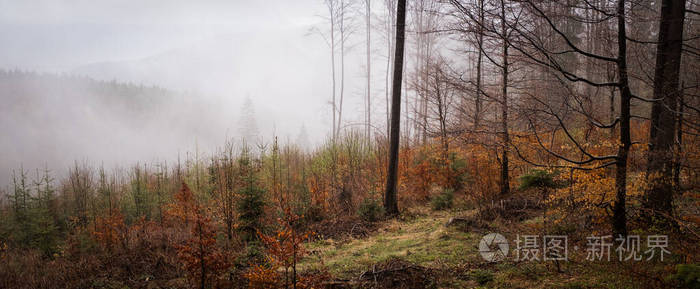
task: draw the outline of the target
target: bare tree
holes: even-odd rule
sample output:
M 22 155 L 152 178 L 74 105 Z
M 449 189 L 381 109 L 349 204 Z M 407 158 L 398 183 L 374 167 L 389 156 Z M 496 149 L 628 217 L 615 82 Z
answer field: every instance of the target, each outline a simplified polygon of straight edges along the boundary
M 365 7 L 366 37 L 366 88 L 365 111 L 365 136 L 368 142 L 370 141 L 371 137 L 371 0 L 364 0 Z
M 512 64 L 509 60 L 509 48 L 514 37 L 514 27 L 520 25 L 520 13 L 516 4 L 509 5 L 503 0 L 493 3 L 486 9 L 485 2 L 480 0 L 471 6 L 458 0 L 451 0 L 450 4 L 456 9 L 457 19 L 473 22 L 465 28 L 457 28 L 456 32 L 461 33 L 475 34 L 477 52 L 477 74 L 475 88 L 475 106 L 473 118 L 474 122 L 472 133 L 482 133 L 477 127 L 483 119 L 482 105 L 486 98 L 497 104 L 501 114 L 493 118 L 495 122 L 491 125 L 494 129 L 487 133 L 499 136 L 500 140 L 491 142 L 491 146 L 495 147 L 500 168 L 500 194 L 504 195 L 510 192 L 509 148 L 511 144 L 509 129 L 509 77 Z M 500 91 L 497 96 L 496 93 L 487 94 L 482 81 L 482 56 L 486 58 L 498 71 L 500 79 Z M 491 42 L 491 47 L 488 51 L 485 42 L 485 36 Z M 490 16 L 487 22 L 486 15 Z
M 523 125 L 531 132 L 527 137 L 533 138 L 546 153 L 571 165 L 537 164 L 511 143 L 507 134 L 508 123 L 507 114 L 501 116 L 501 120 L 504 145 L 514 149 L 520 158 L 534 165 L 550 167 L 564 167 L 591 170 L 615 165 L 615 200 L 612 205 L 613 216 L 611 223 L 615 234 L 626 234 L 626 190 L 628 153 L 632 144 L 630 133 L 630 103 L 633 96 L 629 83 L 627 59 L 626 9 L 625 0 L 620 0 L 612 7 L 605 5 L 597 6 L 589 2 L 584 3 L 582 9 L 594 9 L 607 17 L 596 24 L 610 30 L 615 37 L 617 48 L 616 55 L 609 51 L 597 54 L 582 48 L 564 26 L 572 24 L 559 20 L 567 18 L 578 19 L 565 13 L 552 14 L 545 11 L 557 5 L 567 5 L 567 3 L 542 3 L 538 1 L 521 1 L 506 5 L 501 0 L 499 12 L 486 11 L 501 21 L 500 29 L 489 23 L 480 24 L 486 33 L 504 42 L 503 51 L 504 61 L 500 64 L 494 61 L 488 53 L 484 54 L 491 62 L 502 70 L 503 82 L 501 97 L 506 96 L 509 71 L 503 67 L 508 65 L 509 48 L 513 50 L 523 62 L 528 62 L 531 68 L 541 67 L 542 71 L 554 76 L 554 80 L 567 92 L 553 95 L 562 97 L 558 100 L 536 90 L 529 92 L 523 89 L 518 90 L 526 97 L 524 104 L 531 103 L 521 108 L 520 118 L 524 121 Z M 617 155 L 596 155 L 588 151 L 580 138 L 572 134 L 570 125 L 567 120 L 571 118 L 571 114 L 577 114 L 583 117 L 590 126 L 612 130 L 619 127 L 619 143 Z M 595 87 L 611 87 L 620 93 L 619 104 L 620 110 L 615 120 L 611 123 L 603 123 L 583 104 L 585 96 L 579 96 L 576 86 L 589 85 Z M 615 75 L 605 80 L 596 81 L 581 75 L 574 65 L 570 65 L 572 57 L 615 67 Z M 553 142 L 544 142 L 542 134 L 546 131 L 551 135 L 551 140 L 556 134 L 563 135 L 578 152 L 573 155 L 563 154 L 553 147 Z M 472 20 L 479 24 L 477 16 L 457 1 L 452 2 Z M 509 108 L 508 98 L 499 100 L 503 112 Z M 616 27 L 609 22 L 616 22 Z M 528 73 L 530 69 L 520 73 Z
M 397 186 L 398 180 L 398 175 L 397 171 L 398 167 L 399 139 L 401 100 L 401 91 L 405 30 L 406 8 L 406 0 L 398 0 L 397 11 L 396 38 L 396 44 L 393 79 L 392 92 L 391 130 L 390 131 L 390 149 L 386 188 L 384 198 L 384 207 L 387 215 L 394 215 L 398 214 Z
M 532 34 L 526 33 L 520 28 L 516 29 L 523 40 L 529 47 L 534 48 L 538 57 L 518 46 L 518 50 L 537 63 L 556 73 L 557 79 L 563 83 L 581 83 L 598 87 L 614 87 L 619 93 L 619 111 L 615 120 L 611 123 L 603 123 L 582 106 L 580 100 L 575 100 L 573 107 L 569 106 L 568 101 L 562 103 L 569 109 L 576 111 L 586 117 L 590 125 L 600 128 L 614 129 L 619 126 L 619 142 L 617 154 L 599 156 L 591 153 L 581 145 L 581 141 L 574 137 L 565 123 L 561 113 L 556 112 L 550 105 L 547 113 L 555 118 L 559 128 L 562 129 L 567 138 L 577 149 L 582 157 L 578 160 L 555 152 L 553 148 L 539 141 L 539 136 L 537 136 L 538 142 L 550 154 L 560 159 L 573 164 L 578 168 L 595 169 L 615 165 L 615 200 L 612 207 L 613 214 L 611 222 L 614 234 L 626 235 L 626 193 L 628 153 L 632 144 L 630 131 L 631 109 L 630 103 L 633 95 L 629 84 L 627 58 L 626 9 L 625 0 L 619 0 L 616 4 L 615 10 L 611 11 L 606 10 L 606 6 L 597 7 L 587 3 L 589 9 L 595 9 L 607 15 L 609 20 L 616 21 L 616 31 L 610 33 L 616 35 L 617 55 L 596 54 L 582 49 L 568 36 L 561 30 L 561 24 L 557 25 L 534 1 L 528 1 L 527 6 L 536 17 L 543 20 L 543 24 L 552 32 L 555 37 L 563 42 L 563 47 L 553 51 L 539 44 Z M 594 81 L 578 74 L 576 70 L 566 67 L 561 57 L 555 57 L 562 52 L 567 53 L 573 53 L 588 60 L 612 64 L 616 68 L 614 78 L 606 81 Z
M 386 11 L 386 16 L 384 20 L 387 46 L 387 58 L 385 76 L 385 91 L 386 113 L 386 121 L 387 137 L 390 133 L 390 106 L 390 98 L 391 90 L 390 85 L 392 66 L 394 47 L 395 28 L 396 8 L 396 4 L 394 0 L 384 0 Z
M 337 117 L 336 116 L 337 111 L 336 100 L 336 61 L 336 28 L 338 20 L 337 10 L 340 5 L 338 0 L 325 0 L 325 3 L 328 10 L 328 20 L 330 28 L 329 27 L 328 38 L 322 33 L 319 34 L 323 36 L 330 48 L 331 64 L 332 91 L 331 96 L 332 120 L 332 128 L 331 130 L 333 142 L 336 138 Z
M 93 184 L 92 173 L 86 164 L 79 165 L 76 160 L 73 167 L 69 169 L 68 187 L 74 199 L 75 213 L 79 225 L 84 226 L 88 224 L 88 207 L 92 193 Z
M 430 57 L 435 50 L 436 38 L 434 33 L 436 29 L 437 21 L 437 17 L 436 12 L 438 3 L 434 0 L 420 0 L 415 2 L 411 7 L 412 15 L 412 24 L 415 35 L 416 45 L 414 74 L 412 86 L 416 93 L 413 106 L 414 117 L 413 118 L 416 136 L 422 145 L 427 142 L 427 123 L 428 117 L 427 113 L 428 107 L 427 93 L 428 89 L 428 77 L 430 62 Z
M 501 194 L 503 195 L 508 194 L 510 190 L 509 179 L 508 149 L 510 142 L 508 130 L 508 67 L 508 31 L 506 27 L 505 0 L 501 0 L 501 35 L 503 39 L 502 54 L 502 62 L 501 66 L 502 72 L 502 87 L 501 104 L 502 148 L 502 154 L 500 159 L 501 165 Z
M 352 23 L 352 17 L 348 12 L 352 8 L 353 2 L 349 0 L 339 0 L 337 20 L 338 22 L 338 31 L 340 51 L 340 85 L 338 111 L 337 125 L 335 135 L 337 137 L 341 130 L 342 126 L 342 119 L 345 85 L 345 62 L 346 50 L 348 47 L 348 40 L 354 31 L 354 23 Z
M 225 231 L 228 241 L 227 246 L 230 246 L 234 236 L 235 223 L 236 219 L 236 189 L 238 189 L 236 183 L 240 181 L 235 177 L 237 176 L 236 167 L 236 155 L 233 143 L 227 142 L 222 152 L 220 157 L 213 157 L 211 169 L 212 171 L 212 180 L 215 186 L 214 191 L 218 202 L 220 213 L 222 216 L 225 227 Z
M 449 69 L 447 65 L 447 61 L 443 57 L 438 55 L 431 62 L 428 83 L 428 98 L 429 108 L 428 112 L 430 121 L 437 121 L 437 128 L 433 125 L 428 126 L 428 133 L 432 136 L 438 136 L 441 146 L 441 154 L 446 163 L 449 152 L 449 138 L 452 133 L 451 127 L 455 127 L 450 123 L 452 114 L 455 90 L 449 75 Z
M 652 107 L 649 143 L 648 166 L 648 175 L 651 186 L 646 194 L 645 207 L 655 212 L 660 212 L 671 215 L 674 186 L 673 176 L 674 166 L 674 144 L 677 140 L 676 131 L 677 114 L 679 95 L 679 74 L 680 70 L 685 10 L 685 0 L 678 1 L 664 0 L 661 4 L 661 15 L 659 27 L 654 78 L 654 101 Z
M 613 232 L 617 235 L 627 235 L 626 201 L 626 192 L 628 154 L 632 143 L 631 139 L 630 122 L 631 117 L 630 106 L 632 95 L 629 85 L 627 66 L 627 54 L 626 19 L 626 9 L 624 0 L 619 0 L 617 6 L 618 42 L 618 55 L 616 61 L 617 67 L 618 87 L 620 91 L 620 143 L 616 160 L 615 188 L 616 192 L 616 199 L 613 210 Z
M 479 122 L 481 117 L 482 107 L 483 106 L 482 101 L 482 68 L 483 46 L 483 41 L 484 33 L 482 25 L 477 25 L 476 36 L 477 50 L 476 77 L 475 97 L 475 101 L 474 108 L 475 106 L 474 116 L 473 127 L 475 131 L 479 129 Z M 478 0 L 478 13 L 479 23 L 484 23 L 484 0 Z

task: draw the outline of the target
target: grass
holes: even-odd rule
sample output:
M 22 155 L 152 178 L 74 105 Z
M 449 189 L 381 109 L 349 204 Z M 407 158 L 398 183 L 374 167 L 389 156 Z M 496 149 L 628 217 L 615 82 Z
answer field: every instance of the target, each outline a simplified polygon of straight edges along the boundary
M 353 275 L 368 269 L 371 265 L 388 259 L 392 257 L 399 257 L 426 267 L 436 266 L 437 264 L 456 265 L 478 257 L 478 241 L 481 237 L 474 234 L 461 232 L 444 226 L 450 217 L 448 213 L 436 212 L 426 217 L 417 217 L 404 221 L 392 220 L 387 222 L 379 229 L 379 233 L 364 239 L 353 239 L 340 243 L 333 240 L 321 240 L 308 244 L 307 249 L 314 253 L 301 263 L 302 268 L 317 268 L 324 265 L 332 273 L 339 276 Z
M 417 212 L 412 212 L 402 220 L 391 220 L 384 222 L 374 234 L 365 238 L 340 241 L 329 239 L 320 240 L 307 244 L 306 248 L 310 253 L 299 265 L 299 270 L 316 269 L 327 269 L 334 277 L 342 279 L 351 279 L 372 268 L 372 265 L 386 260 L 392 257 L 399 257 L 424 267 L 449 270 L 459 268 L 471 268 L 463 277 L 441 280 L 441 288 L 614 288 L 643 288 L 642 283 L 633 276 L 625 275 L 616 263 L 590 263 L 580 260 L 561 265 L 565 273 L 557 273 L 554 263 L 534 262 L 515 263 L 511 261 L 486 265 L 478 253 L 478 244 L 485 232 L 461 232 L 453 226 L 445 226 L 450 217 L 457 215 L 463 216 L 474 212 L 464 211 L 432 211 L 426 207 Z M 541 223 L 541 218 L 536 217 L 517 224 L 507 224 L 497 221 L 491 224 L 493 231 L 504 232 L 532 229 L 532 224 Z M 585 257 L 575 256 L 580 259 Z

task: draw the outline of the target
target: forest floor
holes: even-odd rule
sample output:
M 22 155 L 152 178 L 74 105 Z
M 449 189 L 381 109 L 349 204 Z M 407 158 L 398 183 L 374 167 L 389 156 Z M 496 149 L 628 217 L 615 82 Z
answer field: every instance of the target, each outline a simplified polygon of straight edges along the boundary
M 518 234 L 538 234 L 542 225 L 542 217 L 535 217 L 535 212 L 528 217 L 518 221 L 510 221 L 499 218 L 489 222 L 447 225 L 451 218 L 473 219 L 477 210 L 432 211 L 428 208 L 420 207 L 407 210 L 399 218 L 379 222 L 375 231 L 362 238 L 320 239 L 307 244 L 308 255 L 299 266 L 301 271 L 326 270 L 334 277 L 338 288 L 358 287 L 369 288 L 637 288 L 654 287 L 647 277 L 640 278 L 642 273 L 635 273 L 635 262 L 597 261 L 586 261 L 585 242 L 579 250 L 569 249 L 569 262 L 561 262 L 559 270 L 553 261 L 513 262 L 514 237 Z M 492 231 L 505 235 L 511 245 L 510 253 L 505 262 L 486 262 L 479 253 L 478 245 L 482 237 Z M 612 255 L 611 260 L 617 259 L 617 255 Z

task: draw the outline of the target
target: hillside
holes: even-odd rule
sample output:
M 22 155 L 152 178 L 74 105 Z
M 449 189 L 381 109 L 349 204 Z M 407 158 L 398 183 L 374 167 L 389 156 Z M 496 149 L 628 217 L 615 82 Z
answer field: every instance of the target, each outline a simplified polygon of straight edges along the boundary
M 26 169 L 42 168 L 48 164 L 49 168 L 60 173 L 76 160 L 81 161 L 86 159 L 109 166 L 118 165 L 128 165 L 133 162 L 156 159 L 175 159 L 179 152 L 194 151 L 195 141 L 203 148 L 212 148 L 224 141 L 225 137 L 218 132 L 234 129 L 235 116 L 223 113 L 227 108 L 208 98 L 203 98 L 157 87 L 111 81 L 98 81 L 86 77 L 13 71 L 0 71 L 0 131 L 4 131 L 0 143 L 0 187 L 4 187 L 10 179 L 10 172 L 22 166 Z M 237 107 L 228 109 L 238 111 Z

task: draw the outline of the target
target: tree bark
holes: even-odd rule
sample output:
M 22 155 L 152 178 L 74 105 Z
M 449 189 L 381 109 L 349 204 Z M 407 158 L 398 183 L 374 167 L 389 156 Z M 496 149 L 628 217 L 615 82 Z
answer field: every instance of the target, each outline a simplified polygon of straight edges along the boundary
M 503 39 L 503 49 L 502 78 L 502 97 L 501 101 L 502 141 L 501 172 L 501 195 L 508 194 L 510 190 L 509 183 L 509 172 L 508 149 L 509 144 L 508 121 L 508 98 L 507 94 L 508 74 L 508 42 L 506 38 L 507 37 L 505 7 L 505 1 L 501 0 L 501 31 Z
M 678 116 L 676 128 L 676 133 L 677 141 L 676 145 L 678 150 L 675 155 L 675 160 L 673 176 L 673 183 L 675 187 L 675 191 L 680 191 L 680 177 L 682 157 L 681 154 L 682 150 L 683 138 L 683 124 L 684 102 L 684 96 L 682 91 L 679 96 L 680 98 L 678 104 Z M 683 87 L 683 84 L 680 85 Z
M 396 189 L 397 189 L 398 177 L 397 171 L 398 167 L 399 145 L 400 114 L 401 104 L 401 94 L 402 74 L 404 50 L 406 2 L 406 0 L 398 0 L 397 11 L 396 44 L 392 91 L 392 102 L 389 159 L 386 188 L 385 192 L 384 205 L 385 211 L 387 215 L 394 215 L 398 214 L 397 194 Z
M 618 53 L 617 64 L 620 94 L 620 141 L 616 163 L 615 187 L 616 191 L 616 199 L 613 208 L 613 232 L 615 236 L 621 235 L 625 237 L 627 233 L 626 222 L 626 186 L 628 151 L 631 145 L 630 128 L 630 109 L 631 93 L 628 82 L 626 52 L 626 43 L 625 4 L 625 0 L 619 0 L 617 9 L 618 29 Z
M 482 87 L 481 83 L 482 79 L 482 68 L 483 46 L 483 41 L 484 9 L 484 0 L 479 0 L 479 19 L 477 40 L 478 52 L 476 68 L 476 91 L 475 104 L 474 121 L 473 126 L 475 131 L 478 131 L 481 114 L 482 107 L 481 100 L 481 93 Z
M 651 187 L 646 191 L 645 207 L 653 212 L 662 212 L 670 215 L 672 210 L 672 203 L 674 188 L 673 174 L 674 166 L 674 146 L 676 138 L 676 124 L 677 118 L 675 110 L 677 106 L 679 91 L 679 76 L 681 57 L 683 29 L 685 1 L 663 0 L 661 4 L 661 16 L 659 26 L 659 34 L 656 55 L 656 64 L 654 78 L 654 87 L 653 94 L 655 101 L 652 106 L 650 132 L 647 176 Z

